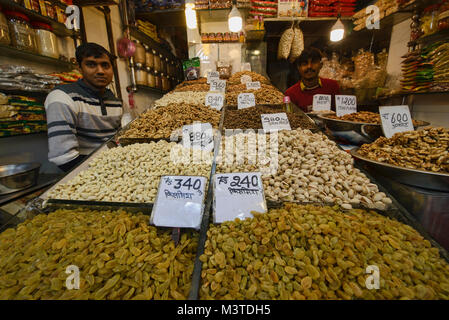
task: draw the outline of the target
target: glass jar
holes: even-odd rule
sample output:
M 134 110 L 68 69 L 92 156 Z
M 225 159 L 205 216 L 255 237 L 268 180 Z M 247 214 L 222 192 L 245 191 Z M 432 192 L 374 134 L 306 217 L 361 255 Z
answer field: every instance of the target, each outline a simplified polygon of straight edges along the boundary
M 162 90 L 164 91 L 168 91 L 169 89 L 169 84 L 168 79 L 166 75 L 167 74 L 162 73 L 161 76 L 162 86 Z
M 134 43 L 135 41 L 136 50 L 133 57 L 134 57 L 134 63 L 144 65 L 145 63 L 145 49 L 141 43 L 139 41 L 135 40 Z
M 155 76 L 151 69 L 152 68 L 147 67 L 147 85 L 150 87 L 155 88 L 156 86 L 156 81 Z
M 159 54 L 156 53 L 154 49 L 153 51 L 154 61 L 154 70 L 159 71 L 157 72 L 161 72 L 161 60 Z
M 19 12 L 13 11 L 4 11 L 8 19 L 8 24 L 11 36 L 11 41 L 13 46 L 19 49 L 30 51 L 37 52 L 35 36 L 34 30 L 30 24 L 27 16 Z
M 146 45 L 144 45 L 145 51 L 145 65 L 148 67 L 153 68 L 154 64 L 154 60 L 152 52 L 150 48 Z
M 38 52 L 42 55 L 51 57 L 57 59 L 59 58 L 59 54 L 57 37 L 53 32 L 53 30 L 51 26 L 47 24 L 39 22 L 32 22 L 32 25 L 35 30 L 35 34 L 36 38 Z
M 55 20 L 56 18 L 56 14 L 55 5 L 50 1 L 45 1 L 45 5 L 47 14 L 48 17 Z
M 162 81 L 160 73 L 157 71 L 154 72 L 155 78 L 156 88 L 162 90 Z
M 135 68 L 136 84 L 139 85 L 147 85 L 147 73 L 145 68 L 141 63 L 137 63 L 135 64 Z
M 11 41 L 9 33 L 8 23 L 6 18 L 2 11 L 1 6 L 0 9 L 0 44 L 7 45 L 8 45 L 12 42 Z

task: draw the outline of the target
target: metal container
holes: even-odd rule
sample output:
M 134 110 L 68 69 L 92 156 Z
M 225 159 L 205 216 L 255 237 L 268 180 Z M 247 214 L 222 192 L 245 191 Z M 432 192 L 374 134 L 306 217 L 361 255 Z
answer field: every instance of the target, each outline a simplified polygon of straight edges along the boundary
M 21 164 L 16 164 L 4 165 L 0 166 L 0 195 L 7 194 L 19 191 L 30 187 L 36 184 L 39 176 L 40 163 L 23 163 Z

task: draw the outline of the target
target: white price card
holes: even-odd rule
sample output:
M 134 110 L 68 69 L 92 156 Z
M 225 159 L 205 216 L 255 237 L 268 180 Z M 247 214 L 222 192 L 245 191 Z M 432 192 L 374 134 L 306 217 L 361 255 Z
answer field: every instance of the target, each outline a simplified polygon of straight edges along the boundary
M 246 82 L 246 86 L 247 90 L 257 90 L 261 89 L 261 85 L 259 81 L 254 81 L 256 82 Z
M 217 92 L 225 92 L 226 88 L 226 80 L 221 80 L 213 79 L 215 80 L 211 80 L 210 85 L 210 91 Z
M 252 80 L 251 76 L 247 75 L 242 75 L 240 79 L 241 80 L 241 84 L 246 84 L 247 82 L 251 82 Z
M 380 114 L 382 127 L 385 137 L 390 138 L 396 133 L 408 131 L 414 131 L 414 128 L 409 108 L 407 105 L 403 105 L 399 106 L 387 106 L 379 107 L 379 112 Z
M 210 84 L 212 80 L 219 80 L 219 72 L 217 71 L 211 71 L 207 73 L 207 84 Z
M 286 113 L 277 113 L 273 114 L 261 114 L 261 119 L 264 132 L 268 132 L 280 130 L 291 130 L 291 128 L 288 117 Z
M 205 103 L 205 105 L 220 111 L 222 108 L 224 104 L 224 95 L 221 93 L 210 92 L 206 94 Z
M 247 62 L 246 62 L 242 64 L 241 67 L 241 71 L 251 71 L 251 64 Z
M 203 123 L 195 122 L 194 124 L 188 125 L 183 126 L 182 131 L 182 143 L 185 148 L 190 148 L 199 149 L 207 151 L 213 150 L 214 144 L 214 135 L 212 125 L 209 123 Z
M 312 110 L 315 111 L 330 111 L 331 109 L 331 100 L 332 96 L 330 95 L 317 94 L 313 96 L 313 106 Z
M 199 229 L 201 224 L 202 216 L 204 208 L 206 177 L 196 176 L 162 176 L 159 184 L 158 193 L 153 208 L 150 220 L 150 223 L 162 227 L 188 228 Z
M 231 221 L 237 218 L 242 220 L 246 218 L 253 218 L 252 211 L 263 213 L 267 213 L 267 209 L 261 176 L 261 172 L 252 172 L 250 173 L 237 173 L 215 174 L 214 179 L 214 223 L 221 223 L 227 221 Z
M 335 96 L 336 102 L 336 113 L 337 117 L 341 117 L 347 114 L 357 113 L 357 101 L 356 96 L 350 95 L 337 95 Z
M 252 107 L 256 105 L 255 97 L 253 93 L 240 93 L 238 96 L 238 109 L 242 109 Z

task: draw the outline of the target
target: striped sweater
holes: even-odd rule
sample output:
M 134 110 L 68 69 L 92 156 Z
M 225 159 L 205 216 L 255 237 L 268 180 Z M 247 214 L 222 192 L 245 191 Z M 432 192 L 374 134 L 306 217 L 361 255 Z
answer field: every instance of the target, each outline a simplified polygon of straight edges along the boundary
M 60 86 L 51 91 L 47 97 L 45 103 L 45 107 L 47 116 L 49 152 L 48 156 L 49 160 L 57 165 L 62 165 L 71 161 L 78 157 L 78 155 L 88 155 L 110 138 L 116 133 L 120 126 L 123 110 L 121 100 L 120 102 L 108 88 L 100 98 L 99 93 L 90 87 L 82 80 L 78 80 L 76 83 Z

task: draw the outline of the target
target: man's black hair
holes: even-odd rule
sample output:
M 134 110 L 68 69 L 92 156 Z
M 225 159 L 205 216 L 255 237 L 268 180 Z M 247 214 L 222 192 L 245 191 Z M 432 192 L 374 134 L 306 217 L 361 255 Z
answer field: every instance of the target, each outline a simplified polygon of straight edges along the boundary
M 103 47 L 100 45 L 96 43 L 85 43 L 83 44 L 82 44 L 76 48 L 76 58 L 77 62 L 81 67 L 81 63 L 84 58 L 90 57 L 99 58 L 103 55 L 107 55 L 112 65 L 112 63 L 117 58 L 113 55 Z
M 312 48 L 308 48 L 302 51 L 301 55 L 297 58 L 295 62 L 298 67 L 303 62 L 307 63 L 309 60 L 310 59 L 313 61 L 317 61 L 317 60 L 321 61 L 322 57 L 323 57 L 320 51 L 316 48 L 310 47 Z

